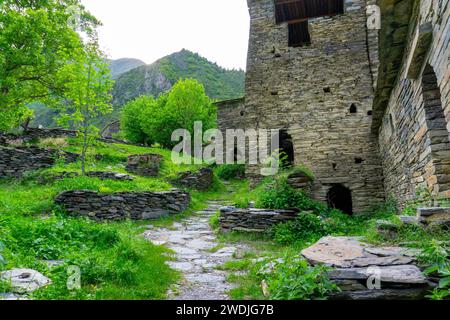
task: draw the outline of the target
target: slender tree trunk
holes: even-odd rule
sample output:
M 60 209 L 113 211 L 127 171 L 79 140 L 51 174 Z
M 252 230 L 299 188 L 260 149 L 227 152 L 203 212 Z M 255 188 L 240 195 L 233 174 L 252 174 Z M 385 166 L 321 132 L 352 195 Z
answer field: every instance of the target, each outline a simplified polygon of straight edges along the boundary
M 86 173 L 86 157 L 88 146 L 88 126 L 86 120 L 84 121 L 83 138 L 83 144 L 81 158 L 81 167 L 82 175 L 84 176 Z

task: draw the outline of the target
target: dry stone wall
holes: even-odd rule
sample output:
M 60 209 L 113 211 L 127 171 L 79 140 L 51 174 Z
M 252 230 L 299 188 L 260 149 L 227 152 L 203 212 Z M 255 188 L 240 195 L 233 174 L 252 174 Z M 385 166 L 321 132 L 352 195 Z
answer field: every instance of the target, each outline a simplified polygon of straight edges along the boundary
M 175 185 L 199 190 L 205 190 L 209 189 L 212 185 L 214 180 L 214 171 L 210 168 L 203 168 L 196 172 L 191 172 L 189 171 L 180 173 L 178 177 L 173 181 Z
M 415 27 L 410 29 L 407 39 L 405 58 L 399 69 L 398 79 L 391 94 L 379 131 L 379 141 L 383 163 L 386 193 L 398 199 L 402 204 L 414 198 L 420 189 L 427 189 L 435 195 L 446 198 L 450 198 L 450 93 L 449 70 L 448 60 L 450 55 L 450 47 L 448 35 L 450 34 L 450 6 L 447 1 L 437 1 L 425 0 L 421 2 L 411 20 L 410 25 Z M 411 69 L 419 69 L 418 77 L 411 77 Z M 427 42 L 426 31 L 428 27 L 430 31 L 431 41 Z M 423 56 L 416 60 L 417 53 L 422 51 Z M 425 36 L 419 38 L 419 32 Z
M 118 221 L 127 219 L 138 220 L 146 220 L 159 218 L 167 215 L 180 213 L 188 208 L 190 201 L 190 197 L 189 193 L 174 189 L 166 192 L 123 192 L 111 194 L 102 194 L 94 191 L 84 190 L 67 191 L 60 194 L 56 197 L 55 202 L 59 205 L 63 206 L 69 214 L 76 216 L 84 216 L 97 221 L 106 220 Z
M 144 155 L 133 155 L 129 156 L 126 168 L 128 172 L 143 176 L 155 177 L 159 174 L 159 170 L 161 166 L 163 160 L 163 156 L 158 154 L 146 154 Z
M 255 209 L 240 209 L 233 207 L 225 207 L 220 209 L 220 215 L 219 220 L 222 231 L 227 232 L 235 231 L 242 232 L 264 232 L 268 230 L 276 224 L 293 220 L 298 216 L 299 212 L 298 210 L 277 210 Z
M 48 149 L 43 149 L 35 147 L 21 147 L 17 148 L 1 147 L 0 145 L 0 177 L 22 177 L 25 172 L 52 167 L 59 156 L 60 157 L 64 157 L 67 163 L 74 162 L 78 160 L 79 155 L 77 154 Z

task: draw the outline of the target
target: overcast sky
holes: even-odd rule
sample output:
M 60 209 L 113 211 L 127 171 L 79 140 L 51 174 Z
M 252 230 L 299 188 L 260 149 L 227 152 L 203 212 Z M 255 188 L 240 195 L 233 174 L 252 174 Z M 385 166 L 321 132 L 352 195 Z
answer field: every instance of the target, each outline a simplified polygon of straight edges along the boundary
M 111 59 L 115 59 L 127 57 L 140 59 L 149 64 L 164 56 L 180 50 L 184 48 L 193 51 L 226 68 L 240 68 L 245 69 L 248 43 L 249 25 L 249 17 L 246 0 L 81 0 L 89 11 L 102 21 L 103 25 L 99 31 L 101 45 Z

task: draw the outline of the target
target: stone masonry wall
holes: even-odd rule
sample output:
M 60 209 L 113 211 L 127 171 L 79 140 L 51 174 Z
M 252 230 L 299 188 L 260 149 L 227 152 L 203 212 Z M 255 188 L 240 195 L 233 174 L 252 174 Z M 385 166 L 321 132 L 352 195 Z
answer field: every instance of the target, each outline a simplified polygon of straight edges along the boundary
M 225 207 L 220 210 L 220 215 L 219 220 L 222 231 L 227 232 L 235 231 L 242 232 L 263 232 L 267 231 L 276 224 L 293 220 L 298 216 L 299 212 L 295 210 L 276 210 L 254 209 L 240 209 L 233 207 Z
M 125 192 L 110 194 L 103 194 L 93 191 L 85 190 L 67 191 L 60 194 L 56 197 L 55 202 L 65 208 L 69 214 L 77 216 L 85 216 L 95 220 L 123 220 L 127 219 L 138 220 L 146 220 L 183 212 L 189 206 L 190 200 L 190 195 L 188 193 L 176 189 L 166 192 Z
M 292 139 L 294 149 L 295 165 L 303 164 L 312 169 L 316 177 L 311 195 L 316 199 L 326 201 L 328 192 L 335 184 L 341 184 L 352 191 L 354 211 L 358 213 L 370 208 L 374 204 L 384 200 L 384 195 L 381 163 L 376 135 L 371 133 L 371 110 L 374 92 L 373 70 L 370 61 L 376 61 L 376 54 L 369 60 L 368 41 L 373 44 L 374 40 L 369 41 L 366 26 L 366 0 L 345 0 L 345 13 L 341 15 L 313 19 L 309 21 L 311 40 L 311 45 L 300 47 L 288 47 L 288 24 L 276 25 L 273 0 L 248 0 L 251 19 L 251 27 L 247 67 L 245 107 L 234 107 L 226 120 L 220 120 L 223 111 L 219 110 L 219 123 L 232 127 L 243 126 L 250 129 L 285 129 Z M 247 176 L 254 180 L 260 179 L 258 166 L 249 166 Z M 352 104 L 357 109 L 357 113 L 350 113 Z M 238 124 L 232 123 L 233 118 Z
M 0 177 L 21 177 L 25 172 L 52 167 L 58 157 L 65 157 L 67 163 L 73 162 L 77 161 L 79 155 L 71 153 L 48 149 L 43 149 L 35 147 L 28 147 L 12 148 L 0 146 Z
M 386 194 L 396 197 L 402 204 L 415 197 L 417 192 L 423 188 L 430 190 L 433 194 L 448 198 L 450 197 L 450 143 L 449 139 L 450 125 L 450 98 L 449 65 L 450 47 L 449 43 L 450 25 L 450 6 L 449 1 L 441 0 L 434 1 L 424 0 L 419 5 L 409 24 L 415 28 L 410 28 L 407 48 L 396 85 L 393 90 L 379 130 L 379 140 L 383 162 Z M 427 23 L 431 24 L 432 40 L 424 58 L 415 63 L 421 72 L 415 79 L 407 75 L 411 65 L 411 56 L 418 50 L 420 43 L 414 40 L 419 29 Z

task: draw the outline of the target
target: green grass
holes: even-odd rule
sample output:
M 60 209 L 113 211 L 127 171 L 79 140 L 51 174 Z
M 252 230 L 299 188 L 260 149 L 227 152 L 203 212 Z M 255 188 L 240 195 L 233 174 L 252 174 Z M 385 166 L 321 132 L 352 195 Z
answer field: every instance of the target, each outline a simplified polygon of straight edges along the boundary
M 127 156 L 135 154 L 157 153 L 163 155 L 164 159 L 159 177 L 137 177 L 132 181 L 117 181 L 79 176 L 74 178 L 68 178 L 42 185 L 37 183 L 37 178 L 42 175 L 49 175 L 60 172 L 80 172 L 80 163 L 66 164 L 59 160 L 52 168 L 30 173 L 21 179 L 0 179 L 0 253 L 6 261 L 5 265 L 0 266 L 0 271 L 15 268 L 31 268 L 41 272 L 53 281 L 51 285 L 34 293 L 32 299 L 164 299 L 168 288 L 180 279 L 180 274 L 168 267 L 165 263 L 170 257 L 170 252 L 161 246 L 155 246 L 140 236 L 144 229 L 144 225 L 168 226 L 204 208 L 206 200 L 219 198 L 224 191 L 224 186 L 217 180 L 209 192 L 201 192 L 190 190 L 192 197 L 191 205 L 186 212 L 157 220 L 137 222 L 98 223 L 79 218 L 68 217 L 54 202 L 54 197 L 62 191 L 84 189 L 107 193 L 126 191 L 163 191 L 173 187 L 168 181 L 180 172 L 197 170 L 202 166 L 194 165 L 176 165 L 171 162 L 171 152 L 157 148 L 147 148 L 128 145 L 98 143 L 92 148 L 88 169 L 92 171 L 110 171 L 124 173 Z M 69 266 L 78 266 L 81 270 L 81 290 L 69 291 L 66 284 L 68 277 L 67 270 Z M 80 143 L 78 139 L 68 139 L 68 143 L 54 140 L 62 146 L 54 146 L 72 152 L 80 152 Z M 63 265 L 51 268 L 44 260 L 64 260 Z M 8 292 L 9 288 L 3 282 L 0 286 L 0 292 Z M 101 160 L 95 160 L 94 155 L 102 155 Z
M 0 219 L 0 241 L 4 247 L 2 254 L 7 263 L 0 270 L 7 270 L 13 268 L 31 268 L 39 271 L 54 281 L 51 285 L 34 293 L 31 298 L 48 300 L 57 299 L 159 299 L 164 298 L 166 292 L 170 285 L 179 279 L 179 274 L 166 265 L 168 251 L 161 247 L 155 246 L 137 235 L 138 229 L 133 223 L 117 223 L 101 224 L 82 219 L 68 218 L 57 212 L 51 216 L 44 219 L 10 214 L 3 214 Z M 73 291 L 67 289 L 68 274 L 66 269 L 70 266 L 78 266 L 81 271 L 81 289 Z M 45 261 L 48 260 L 62 260 L 64 264 L 51 268 Z M 0 292 L 9 289 L 0 287 Z

